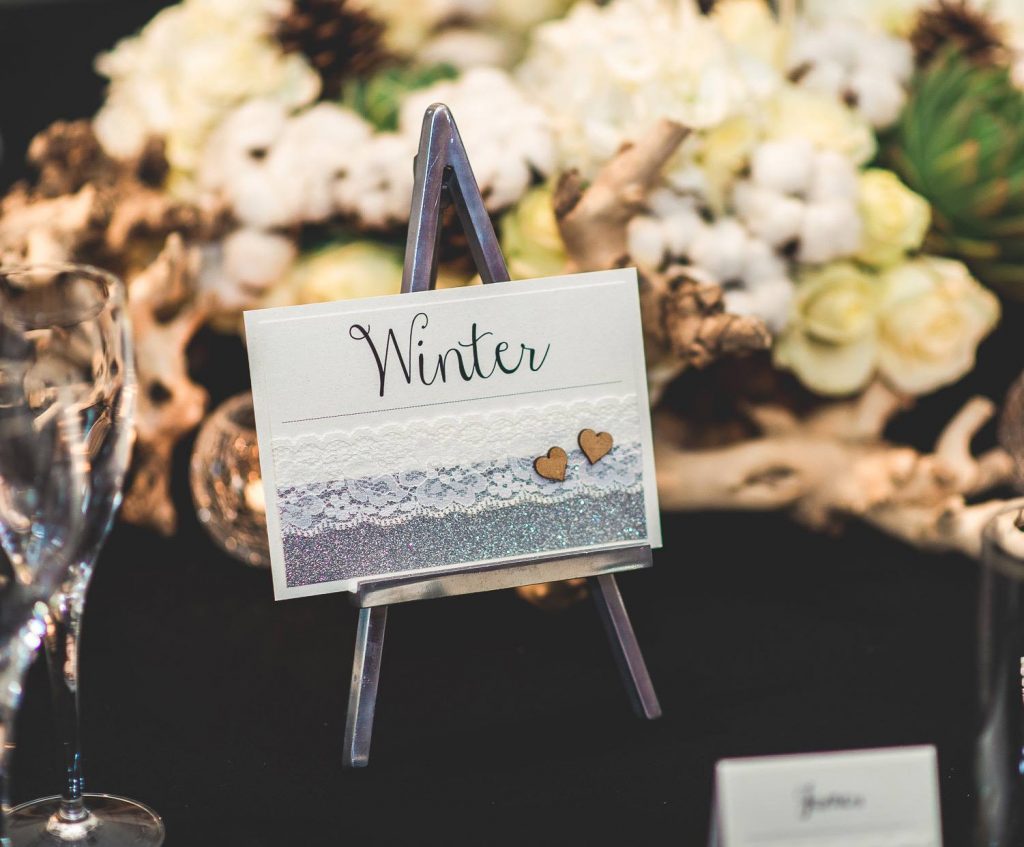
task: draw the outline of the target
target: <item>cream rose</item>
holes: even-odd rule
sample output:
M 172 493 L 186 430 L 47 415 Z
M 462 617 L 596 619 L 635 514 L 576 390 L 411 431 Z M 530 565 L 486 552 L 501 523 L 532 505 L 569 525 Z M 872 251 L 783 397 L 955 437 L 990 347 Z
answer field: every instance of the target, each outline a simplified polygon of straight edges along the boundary
M 997 324 L 1000 314 L 999 300 L 974 279 L 963 264 L 954 260 L 929 256 L 921 257 L 890 269 L 883 274 L 879 317 L 878 362 L 881 373 L 898 390 L 913 394 L 925 393 L 955 381 L 972 369 L 978 344 Z
M 858 202 L 863 226 L 861 248 L 855 257 L 880 269 L 900 262 L 906 254 L 919 248 L 930 224 L 931 216 L 930 206 L 924 198 L 907 188 L 893 172 L 880 169 L 868 169 L 861 174 L 859 181 Z
M 876 316 L 879 288 L 877 279 L 850 263 L 840 262 L 805 272 L 798 282 L 791 320 L 774 345 L 774 360 L 777 366 L 790 369 L 811 389 L 825 395 L 852 394 L 866 385 L 875 369 L 877 349 L 877 321 Z
M 529 191 L 500 221 L 501 244 L 513 279 L 525 279 L 555 275 L 565 271 L 566 255 L 555 217 L 552 200 L 552 191 L 547 187 L 539 187 Z

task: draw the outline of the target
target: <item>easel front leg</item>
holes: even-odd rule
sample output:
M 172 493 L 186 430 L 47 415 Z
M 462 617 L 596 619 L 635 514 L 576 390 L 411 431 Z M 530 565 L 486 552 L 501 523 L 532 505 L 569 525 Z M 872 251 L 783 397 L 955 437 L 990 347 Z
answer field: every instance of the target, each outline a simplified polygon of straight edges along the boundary
M 366 767 L 368 762 L 388 609 L 386 605 L 360 608 L 345 732 L 344 766 L 348 768 Z
M 615 658 L 635 712 L 640 718 L 655 719 L 661 716 L 661 708 L 625 606 L 614 574 L 604 574 L 587 578 L 591 592 L 610 641 Z

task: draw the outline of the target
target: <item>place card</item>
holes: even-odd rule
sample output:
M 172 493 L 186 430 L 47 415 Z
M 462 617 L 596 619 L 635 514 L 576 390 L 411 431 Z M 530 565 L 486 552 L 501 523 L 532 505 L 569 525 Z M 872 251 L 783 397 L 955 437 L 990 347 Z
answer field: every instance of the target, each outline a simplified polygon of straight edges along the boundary
M 724 760 L 717 764 L 711 847 L 941 847 L 942 840 L 936 748 L 928 746 L 818 754 Z
M 245 319 L 276 598 L 355 590 L 361 581 L 393 576 L 440 572 L 555 554 L 661 543 L 637 279 L 633 268 L 551 278 L 246 312 Z

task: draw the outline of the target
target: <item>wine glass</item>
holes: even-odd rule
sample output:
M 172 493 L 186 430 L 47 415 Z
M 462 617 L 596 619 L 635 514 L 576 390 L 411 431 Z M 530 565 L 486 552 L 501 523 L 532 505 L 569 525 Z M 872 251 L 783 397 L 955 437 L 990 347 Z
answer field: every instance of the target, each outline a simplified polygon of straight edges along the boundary
M 0 540 L 7 557 L 0 556 L 0 845 L 11 846 L 7 825 L 7 754 L 13 747 L 13 723 L 20 699 L 23 677 L 45 635 L 45 603 L 66 572 L 81 539 L 86 482 L 86 460 L 82 447 L 81 423 L 76 410 L 76 386 L 66 380 L 60 368 L 53 369 L 38 354 L 46 339 L 30 330 L 19 319 L 19 311 L 8 308 L 7 299 L 0 296 Z
M 0 272 L 0 309 L 19 315 L 26 339 L 35 350 L 31 366 L 60 378 L 75 395 L 72 412 L 76 422 L 84 476 L 81 529 L 62 580 L 49 600 L 45 639 L 65 783 L 63 795 L 23 803 L 9 812 L 8 828 L 14 845 L 83 844 L 105 847 L 137 847 L 162 844 L 165 830 L 160 817 L 139 802 L 106 794 L 85 794 L 79 731 L 79 645 L 85 595 L 97 556 L 108 533 L 120 501 L 130 450 L 136 385 L 124 287 L 116 277 L 95 268 L 66 264 L 33 266 Z

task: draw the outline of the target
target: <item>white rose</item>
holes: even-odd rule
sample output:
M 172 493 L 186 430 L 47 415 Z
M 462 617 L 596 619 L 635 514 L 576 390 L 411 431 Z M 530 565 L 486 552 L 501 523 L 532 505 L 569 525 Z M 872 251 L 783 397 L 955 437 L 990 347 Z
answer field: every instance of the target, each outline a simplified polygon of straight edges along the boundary
M 921 257 L 890 269 L 882 275 L 883 291 L 880 305 L 879 368 L 888 381 L 897 389 L 912 394 L 922 394 L 953 382 L 972 369 L 978 344 L 997 324 L 1000 314 L 999 300 L 978 283 L 963 264 L 954 260 L 929 256 Z
M 793 371 L 806 386 L 819 393 L 832 396 L 854 393 L 867 384 L 875 370 L 878 346 L 876 317 L 879 285 L 876 279 L 849 263 L 835 263 L 822 268 L 805 272 L 798 281 L 791 317 L 786 329 L 776 340 L 773 353 L 776 365 Z

